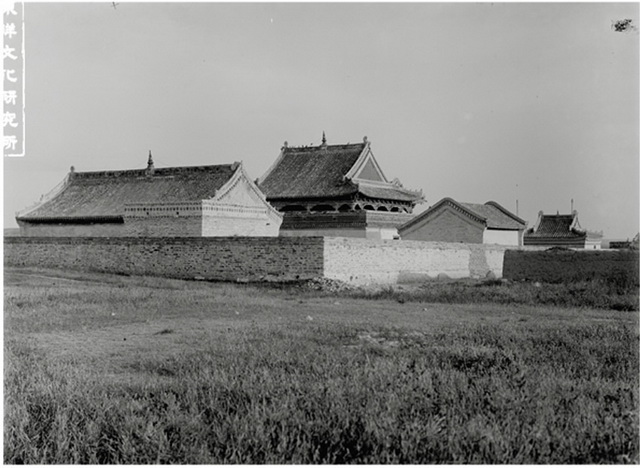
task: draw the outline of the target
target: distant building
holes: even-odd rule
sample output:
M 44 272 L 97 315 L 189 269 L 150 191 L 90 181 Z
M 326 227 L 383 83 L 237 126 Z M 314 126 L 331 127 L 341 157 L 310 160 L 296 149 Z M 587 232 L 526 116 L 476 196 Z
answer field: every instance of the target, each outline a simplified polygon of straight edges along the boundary
M 524 235 L 524 245 L 553 247 L 554 246 L 573 248 L 600 249 L 602 242 L 602 232 L 585 231 L 580 225 L 578 219 L 578 214 L 575 210 L 570 214 L 545 215 L 541 210 L 535 224 L 532 228 L 526 231 Z
M 278 158 L 272 166 L 257 182 L 271 204 L 284 214 L 280 235 L 285 236 L 341 236 L 386 239 L 397 237 L 397 227 L 409 220 L 416 204 L 423 201 L 422 193 L 406 189 L 397 180 L 389 181 L 382 171 L 371 150 L 370 142 L 365 138 L 360 144 L 327 145 L 324 133 L 322 145 L 309 147 L 290 147 L 285 143 Z
M 73 167 L 61 184 L 34 206 L 17 214 L 16 218 L 22 236 L 127 236 L 176 237 L 225 236 L 277 236 L 283 218 L 266 200 L 262 193 L 246 173 L 241 163 L 206 166 L 155 168 L 150 152 L 147 169 L 91 172 L 75 172 Z
M 517 246 L 522 245 L 523 233 L 526 227 L 526 222 L 497 203 L 492 201 L 482 204 L 458 202 L 450 198 L 444 198 L 427 210 L 409 221 L 399 228 L 400 237 L 405 240 L 435 241 L 510 245 Z
M 640 232 L 631 240 L 627 239 L 626 241 L 611 241 L 609 244 L 609 248 L 614 249 L 633 249 L 638 250 L 640 242 Z

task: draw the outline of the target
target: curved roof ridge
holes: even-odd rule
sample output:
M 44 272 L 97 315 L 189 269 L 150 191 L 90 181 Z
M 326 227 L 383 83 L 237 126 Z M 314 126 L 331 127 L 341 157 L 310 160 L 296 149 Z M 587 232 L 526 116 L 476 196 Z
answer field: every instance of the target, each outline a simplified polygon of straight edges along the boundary
M 444 197 L 426 210 L 413 218 L 398 228 L 403 230 L 421 221 L 429 216 L 443 205 L 448 205 L 457 211 L 467 215 L 469 217 L 482 224 L 486 224 L 486 219 L 484 217 L 450 197 Z
M 462 202 L 458 202 L 451 198 L 447 197 L 447 201 L 459 210 L 464 212 L 468 215 L 475 217 L 482 222 L 486 224 L 488 218 L 481 213 L 473 209 L 472 205 L 478 205 L 472 203 Z
M 146 176 L 148 173 L 147 169 L 126 169 L 122 170 L 107 170 L 93 171 L 73 172 L 71 173 L 73 178 L 97 178 L 104 177 L 137 176 Z M 234 165 L 238 164 L 237 162 L 230 164 L 204 165 L 192 166 L 182 166 L 155 168 L 152 176 L 161 175 L 172 175 L 181 173 L 198 172 L 206 171 L 211 169 L 228 167 L 235 171 Z
M 68 187 L 71 182 L 74 171 L 72 167 L 70 172 L 64 177 L 64 179 L 48 192 L 45 194 L 41 195 L 40 200 L 23 209 L 16 212 L 14 217 L 18 218 L 26 216 L 27 214 L 36 210 L 40 208 L 40 207 L 59 195 L 61 193 Z
M 475 203 L 461 202 L 462 205 L 484 217 L 488 228 L 501 229 L 516 229 L 524 228 L 527 223 L 496 202 L 491 201 L 483 204 Z
M 347 144 L 339 144 L 311 146 L 304 146 L 306 145 L 298 146 L 286 146 L 284 151 L 294 152 L 309 152 L 317 150 L 321 148 L 332 149 L 350 149 L 360 147 L 364 147 L 365 143 L 349 143 Z
M 511 216 L 508 211 L 495 202 L 489 202 L 484 204 L 463 202 L 459 202 L 449 197 L 444 197 L 428 209 L 401 226 L 403 230 L 427 218 L 444 205 L 448 206 L 478 223 L 482 224 L 487 228 L 508 230 L 523 229 L 526 224 L 526 222 L 514 216 Z
M 517 221 L 525 225 L 527 224 L 527 221 L 526 221 L 510 211 L 498 203 L 492 200 L 485 202 L 485 205 L 493 206 L 498 209 L 506 215 L 511 217 Z

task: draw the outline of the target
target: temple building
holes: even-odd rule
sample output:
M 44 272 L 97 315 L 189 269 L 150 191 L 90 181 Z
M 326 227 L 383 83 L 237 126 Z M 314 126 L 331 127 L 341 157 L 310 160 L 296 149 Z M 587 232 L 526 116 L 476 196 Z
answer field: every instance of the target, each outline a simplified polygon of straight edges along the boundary
M 483 204 L 459 202 L 448 197 L 441 200 L 428 209 L 399 228 L 400 237 L 405 240 L 452 242 L 492 244 L 519 246 L 523 245 L 523 234 L 526 227 L 526 222 L 496 202 L 490 201 Z
M 540 211 L 535 225 L 524 233 L 524 245 L 529 246 L 564 247 L 568 248 L 601 249 L 603 233 L 584 230 L 579 224 L 577 211 L 573 210 L 571 214 L 565 214 L 547 215 Z
M 278 236 L 282 216 L 266 200 L 263 194 L 247 174 L 241 163 L 205 166 L 155 168 L 150 152 L 146 169 L 88 172 L 75 172 L 73 167 L 62 182 L 35 205 L 17 214 L 16 218 L 22 236 L 102 237 L 123 236 L 148 237 L 253 236 Z
M 276 161 L 257 182 L 269 202 L 285 216 L 279 232 L 281 236 L 338 236 L 389 239 L 397 237 L 397 228 L 412 218 L 411 214 L 416 204 L 424 201 L 421 191 L 407 190 L 398 180 L 388 181 L 371 150 L 371 145 L 365 136 L 362 143 L 335 145 L 328 145 L 323 132 L 322 144 L 318 146 L 300 147 L 291 147 L 285 142 Z

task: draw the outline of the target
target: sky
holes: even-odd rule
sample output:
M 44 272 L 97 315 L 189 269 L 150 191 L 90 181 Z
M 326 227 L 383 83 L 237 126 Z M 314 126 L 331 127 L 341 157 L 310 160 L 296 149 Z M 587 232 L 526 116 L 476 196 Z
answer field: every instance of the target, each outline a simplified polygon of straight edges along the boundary
M 125 3 L 27 3 L 25 7 L 26 115 L 26 156 L 4 159 L 4 227 L 16 227 L 15 212 L 32 204 L 62 181 L 72 165 L 78 171 L 145 168 L 150 149 L 157 167 L 222 164 L 241 160 L 252 178 L 259 178 L 276 159 L 285 140 L 292 146 L 320 144 L 323 130 L 329 144 L 356 143 L 368 136 L 373 153 L 388 179 L 398 178 L 406 188 L 422 190 L 427 201 L 416 209 L 419 213 L 444 197 L 471 203 L 498 202 L 534 226 L 539 211 L 570 213 L 572 200 L 583 228 L 604 232 L 605 238 L 631 238 L 639 231 L 639 32 L 614 32 L 611 22 L 628 18 L 638 25 L 639 3 Z

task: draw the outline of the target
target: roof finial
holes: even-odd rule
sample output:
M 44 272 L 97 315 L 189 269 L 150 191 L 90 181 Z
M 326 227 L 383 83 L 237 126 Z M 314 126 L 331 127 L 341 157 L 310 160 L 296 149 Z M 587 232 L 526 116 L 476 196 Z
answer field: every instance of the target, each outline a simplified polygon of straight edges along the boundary
M 154 165 L 152 157 L 151 150 L 149 150 L 149 154 L 146 171 L 145 171 L 147 176 L 150 176 L 154 174 Z
M 367 136 L 364 136 L 363 138 L 363 142 L 366 143 L 368 142 L 368 140 Z
M 328 146 L 327 145 L 326 142 L 326 138 L 324 130 L 323 132 L 322 138 L 322 142 L 321 146 L 324 147 Z

